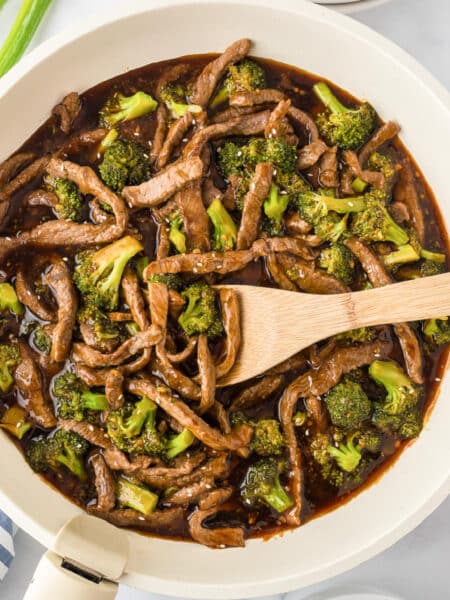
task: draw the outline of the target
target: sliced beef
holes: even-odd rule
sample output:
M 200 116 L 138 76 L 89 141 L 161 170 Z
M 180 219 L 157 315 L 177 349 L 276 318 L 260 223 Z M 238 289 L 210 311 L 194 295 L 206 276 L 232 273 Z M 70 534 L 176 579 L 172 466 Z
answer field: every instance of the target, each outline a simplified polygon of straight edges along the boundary
M 408 323 L 394 324 L 394 329 L 399 340 L 408 374 L 414 382 L 420 384 L 424 382 L 423 367 L 423 359 L 419 341 L 414 331 Z M 363 242 L 356 238 L 352 238 L 344 242 L 347 246 L 359 260 L 373 287 L 380 287 L 393 283 L 392 277 L 388 274 L 379 258 Z
M 56 320 L 56 312 L 44 302 L 36 291 L 33 284 L 30 280 L 30 273 L 25 271 L 21 265 L 17 270 L 15 286 L 17 295 L 21 303 L 28 307 L 30 311 L 43 320 L 52 322 Z
M 230 66 L 244 58 L 249 52 L 251 45 L 250 39 L 240 39 L 231 44 L 219 57 L 208 63 L 200 74 L 196 82 L 194 91 L 191 98 L 191 103 L 201 105 L 204 109 L 209 102 L 218 84 L 225 73 Z
M 360 151 L 358 156 L 361 167 L 362 166 L 363 168 L 373 152 L 377 151 L 382 145 L 391 140 L 399 133 L 400 127 L 395 122 L 389 121 L 384 124 L 377 130 Z
M 68 356 L 71 348 L 73 331 L 75 324 L 78 305 L 78 299 L 71 276 L 71 273 L 67 265 L 63 260 L 56 263 L 52 264 L 49 270 L 44 277 L 44 280 L 50 288 L 58 306 L 55 325 L 52 332 L 52 341 L 50 357 L 54 362 L 63 362 Z
M 65 96 L 62 101 L 53 108 L 52 114 L 56 119 L 59 127 L 64 134 L 69 134 L 71 129 L 72 124 L 78 115 L 81 109 L 81 100 L 79 94 L 75 92 L 72 92 Z
M 318 139 L 300 149 L 298 153 L 297 166 L 298 170 L 304 170 L 309 168 L 316 164 L 324 153 L 328 151 L 328 146 L 320 139 Z
M 201 392 L 201 398 L 199 408 L 199 413 L 202 414 L 209 410 L 215 401 L 216 381 L 216 370 L 213 358 L 209 349 L 207 336 L 205 334 L 201 334 L 198 339 L 197 352 L 197 359 Z
M 189 520 L 189 531 L 191 536 L 194 541 L 213 548 L 240 547 L 245 547 L 244 532 L 243 527 L 223 527 L 212 529 L 203 527 L 203 522 L 209 517 L 217 513 L 217 506 L 206 510 L 198 510 L 192 514 Z
M 184 230 L 186 237 L 189 250 L 198 249 L 202 251 L 208 251 L 210 248 L 210 221 L 203 202 L 201 181 L 197 180 L 188 184 L 176 194 L 176 200 L 183 216 Z
M 190 182 L 197 180 L 202 176 L 203 168 L 203 164 L 199 157 L 193 157 L 169 165 L 165 170 L 160 172 L 151 179 L 139 185 L 125 187 L 122 192 L 123 196 L 131 207 L 150 207 L 157 206 L 162 203 Z
M 94 471 L 94 482 L 97 493 L 97 502 L 96 506 L 97 510 L 108 512 L 114 508 L 116 501 L 116 483 L 113 475 L 106 464 L 104 459 L 100 452 L 96 451 L 90 456 L 89 461 Z
M 313 263 L 291 255 L 285 253 L 277 255 L 277 259 L 282 269 L 284 269 L 290 279 L 297 285 L 300 290 L 311 293 L 326 294 L 337 293 L 341 293 L 350 291 L 348 287 L 338 279 L 322 270 L 316 268 Z
M 209 465 L 211 460 L 205 463 L 205 452 L 197 452 L 193 453 L 187 452 L 176 458 L 170 465 L 158 466 L 138 470 L 135 475 L 138 479 L 153 488 L 160 490 L 164 490 L 171 487 L 180 488 L 186 485 L 190 485 L 202 478 L 197 475 L 192 478 L 188 477 L 193 473 L 196 473 L 201 464 Z M 224 463 L 224 459 L 221 456 L 220 463 L 216 461 L 213 466 L 214 468 L 209 467 L 200 471 L 202 474 L 208 471 L 208 477 L 219 477 L 224 471 L 225 467 L 228 468 L 228 463 Z
M 158 170 L 164 168 L 168 163 L 174 150 L 180 145 L 183 140 L 186 133 L 194 122 L 194 115 L 188 111 L 184 116 L 172 122 L 169 128 L 165 139 L 157 158 L 156 166 Z
M 170 390 L 161 386 L 157 387 L 148 381 L 143 379 L 130 379 L 127 383 L 128 390 L 138 395 L 146 395 L 151 398 L 168 414 L 189 430 L 203 443 L 213 449 L 218 450 L 237 450 L 247 445 L 251 438 L 252 432 L 252 428 L 246 425 L 242 425 L 238 427 L 229 435 L 224 435 L 209 425 L 183 402 L 170 394 Z
M 261 220 L 262 206 L 264 200 L 268 197 L 273 175 L 273 166 L 269 163 L 259 163 L 256 167 L 254 175 L 250 183 L 249 190 L 245 196 L 243 203 L 243 207 L 240 225 L 237 237 L 237 250 L 245 250 L 249 248 L 257 238 Z
M 154 135 L 150 152 L 150 160 L 151 164 L 156 163 L 161 153 L 164 143 L 166 137 L 167 129 L 167 117 L 168 119 L 167 109 L 164 103 L 160 102 L 156 111 L 156 127 Z
M 257 380 L 254 384 L 248 385 L 237 394 L 233 399 L 231 403 L 230 410 L 232 412 L 243 410 L 257 406 L 263 403 L 282 386 L 285 380 L 283 375 L 274 374 L 265 376 Z
M 225 341 L 225 345 L 224 356 L 216 368 L 216 377 L 219 379 L 229 373 L 235 363 L 240 348 L 241 340 L 240 309 L 238 295 L 235 290 L 228 288 L 223 288 L 219 290 L 219 296 L 221 307 L 222 317 L 226 336 Z
M 16 385 L 21 397 L 21 401 L 30 418 L 38 425 L 43 428 L 51 428 L 55 426 L 57 422 L 54 413 L 51 401 L 46 394 L 44 384 L 38 367 L 35 362 L 31 351 L 26 344 L 20 342 L 19 346 L 21 362 L 17 367 L 15 373 L 15 379 Z
M 164 504 L 187 506 L 196 502 L 204 493 L 210 491 L 214 486 L 214 479 L 206 477 L 205 478 L 173 492 L 168 496 L 164 498 Z
M 402 167 L 399 173 L 398 181 L 394 189 L 394 197 L 395 201 L 403 204 L 408 210 L 412 224 L 417 234 L 418 240 L 423 245 L 425 241 L 425 228 L 424 215 L 420 205 L 420 201 L 415 182 L 413 170 L 410 164 L 403 160 Z
M 343 151 L 342 157 L 346 165 L 343 172 L 341 180 L 341 189 L 344 194 L 354 195 L 355 193 L 352 187 L 353 180 L 358 177 L 372 186 L 376 189 L 382 189 L 385 183 L 385 179 L 382 173 L 377 171 L 363 170 L 360 164 L 358 157 L 354 151 Z
M 248 92 L 239 92 L 231 96 L 229 100 L 230 107 L 251 107 L 269 104 L 277 104 L 286 100 L 285 94 L 279 90 L 267 88 L 265 89 L 256 90 Z
M 135 529 L 139 529 L 156 534 L 172 535 L 178 535 L 184 530 L 185 522 L 185 512 L 183 508 L 179 507 L 169 508 L 162 510 L 157 510 L 147 515 L 145 515 L 132 509 L 117 509 L 110 511 L 103 511 L 99 510 L 95 507 L 88 507 L 88 512 L 91 514 L 101 518 L 118 527 L 126 527 Z
M 124 377 L 120 371 L 116 369 L 111 369 L 108 373 L 105 383 L 105 391 L 106 399 L 111 410 L 116 410 L 123 406 L 125 399 L 123 391 Z
M 286 274 L 284 268 L 282 268 L 279 262 L 275 253 L 270 253 L 266 258 L 266 265 L 271 277 L 278 287 L 285 290 L 290 291 L 298 291 L 297 286 L 289 278 Z
M 333 188 L 337 187 L 339 182 L 338 175 L 337 147 L 326 149 L 326 152 L 322 156 L 320 160 L 319 167 L 320 173 L 319 177 L 320 185 L 327 188 Z

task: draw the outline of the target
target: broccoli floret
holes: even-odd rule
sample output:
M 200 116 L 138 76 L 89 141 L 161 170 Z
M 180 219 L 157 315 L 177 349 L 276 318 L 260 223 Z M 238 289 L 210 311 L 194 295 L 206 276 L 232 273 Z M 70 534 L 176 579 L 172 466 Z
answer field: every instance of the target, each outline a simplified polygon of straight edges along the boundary
M 405 280 L 408 279 L 416 279 L 440 274 L 446 271 L 446 264 L 438 263 L 431 261 L 421 261 L 414 264 L 408 264 L 400 268 L 396 273 L 396 278 Z
M 393 415 L 398 415 L 416 407 L 418 403 L 423 390 L 421 386 L 416 385 L 396 363 L 392 361 L 387 361 L 375 360 L 370 366 L 368 371 L 371 378 L 379 385 L 385 388 L 387 394 L 383 408 L 384 412 Z
M 394 178 L 396 171 L 396 167 L 394 162 L 391 157 L 385 155 L 375 151 L 369 158 L 367 162 L 367 167 L 372 171 L 377 171 L 382 173 L 384 177 L 384 182 L 383 191 L 386 197 L 386 198 L 390 195 Z M 361 193 L 365 191 L 369 184 L 359 177 L 358 177 L 353 181 L 352 186 L 353 190 L 357 193 Z
M 161 88 L 160 95 L 161 99 L 171 112 L 173 118 L 177 119 L 183 117 L 188 112 L 195 114 L 202 113 L 202 106 L 187 103 L 186 98 L 186 90 L 182 85 L 174 82 L 172 82 Z
M 374 339 L 375 334 L 374 330 L 368 327 L 363 327 L 339 334 L 335 337 L 344 345 L 352 345 L 355 343 L 363 343 L 371 341 Z
M 278 421 L 274 419 L 262 419 L 251 423 L 254 428 L 253 436 L 249 446 L 250 449 L 260 456 L 277 456 L 281 455 L 284 449 L 285 445 L 284 437 L 280 430 L 280 425 Z
M 138 92 L 128 97 L 117 92 L 107 100 L 105 104 L 99 113 L 99 124 L 101 127 L 112 128 L 120 122 L 134 119 L 142 116 L 155 110 L 158 104 L 151 96 L 142 91 Z
M 178 318 L 178 322 L 187 335 L 191 336 L 204 333 L 211 339 L 219 336 L 223 334 L 223 326 L 220 314 L 216 305 L 216 296 L 214 290 L 201 281 L 188 286 L 181 294 L 188 302 L 187 306 Z
M 16 293 L 14 288 L 11 284 L 7 283 L 0 283 L 0 313 L 6 312 L 7 310 L 17 315 L 22 315 L 24 310 L 22 305 L 19 301 Z
M 176 291 L 180 290 L 183 286 L 183 282 L 181 278 L 178 274 L 151 274 L 148 279 L 148 283 L 161 283 L 165 284 L 168 288 Z
M 319 266 L 330 274 L 347 284 L 351 283 L 354 277 L 355 261 L 354 257 L 350 250 L 347 247 L 340 243 L 335 243 L 322 250 L 319 257 Z
M 129 481 L 123 477 L 120 477 L 117 486 L 117 500 L 119 505 L 124 508 L 130 508 L 144 515 L 150 515 L 155 509 L 158 502 L 158 496 L 147 488 L 141 484 L 137 485 Z
M 186 245 L 186 237 L 183 231 L 184 222 L 183 217 L 180 211 L 176 211 L 170 215 L 169 220 L 169 239 L 172 244 L 179 253 L 185 253 L 187 248 Z
M 328 446 L 328 452 L 336 461 L 340 469 L 348 473 L 353 472 L 358 466 L 362 457 L 360 448 L 354 444 L 354 434 L 347 439 L 345 443 L 341 443 L 337 447 L 332 445 Z
M 251 138 L 249 142 L 242 149 L 245 159 L 246 164 L 254 167 L 261 162 L 270 162 L 275 168 L 283 173 L 294 173 L 297 159 L 297 150 L 295 145 L 290 144 L 279 138 Z
M 280 480 L 280 476 L 285 470 L 286 466 L 284 461 L 280 459 L 270 458 L 264 458 L 249 466 L 244 479 L 241 485 L 241 497 L 244 505 L 250 507 L 257 507 L 261 505 L 266 505 L 274 509 L 276 512 L 281 513 L 287 510 L 293 505 L 293 501 L 281 484 Z
M 357 434 L 358 446 L 359 448 L 368 452 L 372 454 L 376 454 L 381 451 L 382 443 L 382 435 L 376 430 L 372 428 L 367 429 L 362 431 Z
M 402 246 L 408 243 L 409 237 L 407 233 L 394 221 L 382 202 L 375 193 L 370 193 L 365 195 L 366 205 L 366 209 L 352 217 L 351 230 L 354 235 L 367 242 L 391 242 L 398 246 Z
M 281 191 L 278 186 L 272 183 L 270 189 L 268 198 L 264 201 L 263 208 L 265 214 L 270 222 L 270 228 L 272 235 L 277 235 L 281 232 L 283 216 L 289 204 L 290 198 L 286 191 Z
M 52 345 L 52 338 L 46 333 L 41 325 L 38 323 L 33 332 L 32 342 L 35 348 L 43 354 L 48 356 L 50 354 Z
M 230 66 L 227 74 L 222 84 L 213 98 L 210 104 L 211 108 L 214 108 L 227 100 L 231 96 L 236 93 L 250 91 L 265 88 L 266 84 L 265 73 L 261 66 L 249 59 L 244 59 L 238 64 Z
M 354 213 L 358 213 L 366 209 L 365 197 L 352 197 L 339 199 L 328 195 L 320 194 L 311 191 L 300 194 L 297 199 L 297 208 L 301 216 L 310 224 L 315 225 L 324 217 L 328 215 L 330 211 L 340 214 Z
M 371 417 L 371 403 L 367 395 L 359 384 L 344 377 L 344 380 L 332 388 L 325 396 L 325 402 L 333 425 L 340 427 L 348 431 L 353 431 L 361 427 L 362 423 Z
M 85 383 L 73 373 L 67 372 L 54 378 L 52 392 L 57 404 L 57 412 L 58 416 L 64 419 L 72 419 L 77 421 L 90 420 L 91 416 L 91 411 L 102 411 L 108 409 L 108 403 L 104 394 L 91 391 Z
M 230 215 L 223 205 L 220 199 L 216 197 L 207 209 L 207 212 L 214 226 L 214 249 L 221 251 L 232 250 L 237 240 L 237 227 Z
M 431 319 L 425 323 L 423 331 L 428 341 L 431 342 L 432 346 L 435 347 L 443 345 L 450 343 L 450 326 L 448 321 L 448 317 L 441 317 L 439 318 Z
M 26 455 L 29 463 L 33 470 L 38 472 L 57 471 L 64 466 L 81 480 L 85 480 L 87 476 L 84 465 L 84 457 L 88 449 L 89 445 L 87 441 L 75 432 L 62 430 L 58 430 L 52 438 L 43 438 L 37 441 L 32 441 L 28 446 L 26 450 Z
M 113 442 L 118 448 L 131 454 L 141 454 L 145 453 L 161 457 L 165 455 L 166 447 L 165 438 L 156 430 L 156 421 L 157 405 L 151 400 L 144 396 L 137 403 L 127 402 L 119 409 L 111 412 L 107 421 L 107 431 L 109 436 Z
M 329 241 L 335 243 L 347 232 L 348 213 L 341 218 L 335 212 L 331 212 L 325 217 L 318 219 L 314 225 L 315 234 L 320 237 L 324 241 Z
M 82 211 L 84 204 L 83 199 L 76 184 L 70 180 L 46 175 L 44 179 L 44 184 L 46 189 L 54 193 L 58 197 L 58 202 L 53 208 L 58 218 L 63 219 L 68 219 L 74 221 L 80 221 L 82 217 Z
M 101 351 L 108 352 L 109 344 L 112 340 L 120 341 L 121 332 L 118 324 L 110 320 L 92 301 L 87 301 L 78 312 L 77 316 L 79 323 L 88 325 L 94 335 L 95 347 Z
M 77 255 L 77 263 L 74 274 L 74 280 L 81 293 L 88 297 L 88 300 L 100 308 L 115 310 L 119 301 L 119 288 L 124 270 L 128 261 L 139 252 L 143 250 L 143 246 L 133 236 L 126 236 L 96 251 L 86 251 Z
M 189 429 L 183 429 L 178 435 L 171 437 L 167 440 L 165 455 L 166 459 L 172 459 L 174 458 L 183 452 L 189 447 L 190 447 L 195 440 L 195 437 Z
M 422 417 L 419 409 L 416 407 L 399 414 L 389 414 L 384 409 L 384 405 L 380 403 L 375 403 L 372 421 L 375 426 L 381 431 L 391 435 L 395 435 L 402 439 L 410 439 L 418 436 L 422 428 Z
M 105 184 L 112 189 L 120 192 L 125 185 L 137 185 L 147 180 L 150 175 L 149 158 L 144 147 L 134 141 L 128 140 L 117 139 L 106 148 L 103 159 L 98 168 L 101 177 Z
M 218 163 L 220 171 L 223 176 L 227 178 L 232 175 L 240 175 L 245 168 L 246 164 L 246 158 L 242 146 L 232 142 L 227 142 L 218 149 Z
M 0 391 L 5 393 L 9 391 L 14 382 L 14 373 L 16 368 L 20 362 L 20 354 L 17 346 L 10 344 L 0 343 Z
M 27 420 L 27 412 L 21 407 L 14 405 L 6 410 L 0 421 L 0 427 L 6 430 L 20 440 L 33 425 Z
M 317 124 L 322 137 L 328 144 L 332 146 L 336 145 L 345 150 L 356 150 L 366 141 L 374 129 L 376 121 L 376 112 L 370 104 L 365 102 L 355 109 L 350 109 L 344 106 L 334 95 L 326 83 L 322 82 L 313 86 L 313 90 L 317 97 L 326 107 L 327 111 L 318 115 L 317 120 Z

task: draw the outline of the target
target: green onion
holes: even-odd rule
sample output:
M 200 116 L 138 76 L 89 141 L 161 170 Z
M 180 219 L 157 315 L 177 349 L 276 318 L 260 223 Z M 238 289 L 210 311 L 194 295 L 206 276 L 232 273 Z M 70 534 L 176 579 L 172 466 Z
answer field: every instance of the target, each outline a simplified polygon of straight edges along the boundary
M 23 0 L 22 4 L 10 31 L 3 45 L 0 50 L 0 77 L 4 75 L 22 56 L 32 39 L 46 11 L 52 0 Z M 0 0 L 0 7 L 3 1 Z

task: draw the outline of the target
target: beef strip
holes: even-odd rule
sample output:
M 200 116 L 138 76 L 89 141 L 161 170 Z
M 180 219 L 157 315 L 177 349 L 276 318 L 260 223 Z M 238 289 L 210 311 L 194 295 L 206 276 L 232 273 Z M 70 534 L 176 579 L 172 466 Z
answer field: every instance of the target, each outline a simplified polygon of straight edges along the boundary
M 72 124 L 78 115 L 81 109 L 81 100 L 79 94 L 75 92 L 72 92 L 65 96 L 62 101 L 55 106 L 52 110 L 52 115 L 56 118 L 59 127 L 62 132 L 69 135 Z
M 0 166 L 0 190 L 21 170 L 35 158 L 35 154 L 32 152 L 21 152 L 14 155 L 4 161 Z
M 243 528 L 235 526 L 215 528 L 216 529 L 207 529 L 202 526 L 203 522 L 209 517 L 217 513 L 217 506 L 206 510 L 198 510 L 193 513 L 189 520 L 189 531 L 193 540 L 197 542 L 212 548 L 239 547 L 244 547 L 245 545 Z
M 360 165 L 364 168 L 366 163 L 372 154 L 379 149 L 379 147 L 394 138 L 400 132 L 400 127 L 395 122 L 389 121 L 382 125 L 372 136 L 360 151 L 358 156 Z
M 29 206 L 46 206 L 51 208 L 55 208 L 59 202 L 58 196 L 53 192 L 42 189 L 36 189 L 38 190 L 33 190 L 26 195 L 25 200 L 25 204 Z
M 208 492 L 204 494 L 202 498 L 199 500 L 198 505 L 201 510 L 206 510 L 213 507 L 216 507 L 227 502 L 231 497 L 233 493 L 233 489 L 230 487 L 225 487 L 221 488 L 217 488 Z
M 162 490 L 173 487 L 178 489 L 186 485 L 199 481 L 202 477 L 197 474 L 194 478 L 190 478 L 191 474 L 196 473 L 198 468 L 204 463 L 206 457 L 204 452 L 200 452 L 190 453 L 189 451 L 173 460 L 171 465 L 156 466 L 139 470 L 134 473 L 135 477 L 155 489 Z M 219 477 L 224 472 L 225 466 L 228 470 L 228 462 L 220 455 L 220 460 L 214 459 L 214 464 L 212 465 L 210 460 L 204 464 L 210 466 L 206 469 L 209 478 Z M 205 470 L 201 470 L 202 475 Z
M 240 225 L 237 237 L 237 250 L 245 250 L 249 248 L 257 238 L 261 219 L 262 205 L 264 201 L 268 196 L 272 180 L 273 171 L 273 167 L 271 163 L 259 163 L 256 167 L 254 175 L 250 183 L 249 190 L 245 196 L 243 203 L 243 207 Z
M 407 207 L 403 202 L 396 201 L 391 203 L 389 207 L 389 211 L 395 221 L 399 224 L 401 224 L 405 222 L 409 223 L 411 219 L 410 213 Z
M 251 438 L 252 432 L 252 428 L 246 425 L 241 425 L 235 428 L 232 433 L 228 435 L 224 435 L 215 429 L 211 427 L 182 401 L 172 396 L 169 389 L 162 386 L 157 387 L 147 380 L 141 379 L 130 379 L 127 383 L 127 387 L 130 392 L 139 395 L 146 395 L 154 400 L 160 407 L 164 411 L 177 420 L 184 427 L 188 429 L 204 444 L 216 450 L 236 450 L 247 445 Z
M 157 510 L 147 515 L 145 515 L 132 509 L 117 509 L 110 511 L 103 511 L 99 510 L 95 507 L 86 507 L 89 513 L 101 518 L 118 527 L 125 527 L 143 530 L 157 534 L 171 535 L 179 535 L 179 532 L 183 530 L 185 525 L 185 510 L 181 507 L 168 508 L 163 510 Z
M 285 380 L 283 375 L 274 374 L 262 377 L 252 384 L 248 385 L 234 396 L 230 406 L 230 411 L 233 412 L 255 407 L 263 403 L 282 386 Z
M 15 371 L 15 382 L 21 397 L 21 401 L 30 418 L 39 426 L 45 428 L 51 428 L 55 426 L 57 422 L 54 413 L 51 401 L 46 395 L 40 371 L 33 358 L 33 354 L 27 345 L 23 343 L 19 343 L 20 356 L 21 360 Z
M 173 492 L 164 498 L 164 504 L 187 506 L 196 502 L 200 496 L 212 489 L 214 486 L 214 479 L 206 477 L 205 478 Z
M 321 187 L 332 188 L 337 187 L 339 182 L 338 175 L 337 147 L 336 146 L 326 150 L 326 151 L 322 156 L 320 160 L 319 166 L 320 172 L 319 179 Z
M 420 384 L 424 382 L 423 369 L 423 359 L 419 341 L 414 331 L 408 323 L 394 324 L 394 329 L 399 340 L 408 374 L 414 382 Z M 352 238 L 345 241 L 346 245 L 359 260 L 373 287 L 380 287 L 393 283 L 392 277 L 388 274 L 379 258 L 363 242 L 356 238 Z
M 289 291 L 298 291 L 297 287 L 289 278 L 280 264 L 275 253 L 270 253 L 266 258 L 266 265 L 271 277 L 279 288 Z
M 37 159 L 20 171 L 15 177 L 4 184 L 0 191 L 0 205 L 11 197 L 20 189 L 42 174 L 49 160 L 49 157 L 43 157 Z
M 219 379 L 229 373 L 236 361 L 241 343 L 241 337 L 240 314 L 239 300 L 236 291 L 230 288 L 221 288 L 219 291 L 219 296 L 225 333 L 225 349 L 223 358 L 216 368 L 216 378 Z
M 355 193 L 352 187 L 353 180 L 358 177 L 376 189 L 382 189 L 385 183 L 385 179 L 382 173 L 377 171 L 363 170 L 360 164 L 358 157 L 354 151 L 347 151 L 342 152 L 342 157 L 346 165 L 343 172 L 341 180 L 341 189 L 344 194 L 354 195 Z
M 243 59 L 249 52 L 251 45 L 250 39 L 240 39 L 231 44 L 220 56 L 206 65 L 197 79 L 194 91 L 191 98 L 191 103 L 201 105 L 204 109 L 209 102 L 220 80 L 223 76 L 228 68 L 235 63 Z
M 119 370 L 115 369 L 111 369 L 106 377 L 105 387 L 105 391 L 106 399 L 111 410 L 115 410 L 119 408 L 124 404 L 125 400 L 123 392 L 124 376 Z
M 17 295 L 21 303 L 25 305 L 29 310 L 43 320 L 52 322 L 56 320 L 56 311 L 51 309 L 39 296 L 30 280 L 30 276 L 29 272 L 25 273 L 23 266 L 19 266 L 17 272 L 15 285 Z
M 270 238 L 256 240 L 248 250 L 229 251 L 224 253 L 214 251 L 201 254 L 196 253 L 175 255 L 150 263 L 143 272 L 146 279 L 152 274 L 192 272 L 198 275 L 216 272 L 223 275 L 241 269 L 254 260 L 274 252 L 279 253 L 288 252 L 300 256 L 306 260 L 312 260 L 313 256 L 303 240 L 290 238 Z
M 197 337 L 189 337 L 185 348 L 179 352 L 173 353 L 167 352 L 167 356 L 168 360 L 172 363 L 181 363 L 187 360 L 193 353 L 197 345 Z
M 76 361 L 85 363 L 89 367 L 94 368 L 120 365 L 128 360 L 133 356 L 141 351 L 157 344 L 161 338 L 161 329 L 157 326 L 153 325 L 147 329 L 139 332 L 121 344 L 114 352 L 105 354 L 85 344 L 77 342 L 73 344 L 73 356 Z
M 216 370 L 213 358 L 209 349 L 207 336 L 205 334 L 201 334 L 198 339 L 197 352 L 197 358 L 201 391 L 201 398 L 199 406 L 199 413 L 202 414 L 208 411 L 215 401 L 216 379 Z
M 173 151 L 183 140 L 186 133 L 194 122 L 194 115 L 188 111 L 184 116 L 172 122 L 170 126 L 166 137 L 159 153 L 156 164 L 156 168 L 159 170 L 165 167 L 169 161 Z
M 172 164 L 149 180 L 139 185 L 125 187 L 121 193 L 131 207 L 152 207 L 161 204 L 179 190 L 189 183 L 198 179 L 202 176 L 203 168 L 203 162 L 197 157 L 193 157 Z
M 324 153 L 328 151 L 328 147 L 321 139 L 317 139 L 317 140 L 307 145 L 300 149 L 298 153 L 297 164 L 297 168 L 300 170 L 304 170 L 309 168 L 316 164 Z
M 100 427 L 84 421 L 79 422 L 74 420 L 70 420 L 58 419 L 58 425 L 63 429 L 69 431 L 73 431 L 85 439 L 91 444 L 106 450 L 118 450 L 115 446 L 104 430 L 100 428 Z
M 391 343 L 377 340 L 370 343 L 347 348 L 338 348 L 331 357 L 324 361 L 316 371 L 312 369 L 296 378 L 285 390 L 279 402 L 279 413 L 287 443 L 290 463 L 290 488 L 295 504 L 286 516 L 288 524 L 298 526 L 301 522 L 302 496 L 302 459 L 300 450 L 298 446 L 293 421 L 293 416 L 296 404 L 300 397 L 308 398 L 312 396 L 321 396 L 338 383 L 343 375 L 357 368 L 370 363 L 374 360 L 386 356 L 391 349 Z
M 394 189 L 394 198 L 396 202 L 400 202 L 407 207 L 413 227 L 417 234 L 418 239 L 421 245 L 425 243 L 425 225 L 423 212 L 421 208 L 418 194 L 414 178 L 414 174 L 411 166 L 407 161 L 402 161 L 402 168 L 399 173 L 398 181 Z
M 234 135 L 239 136 L 257 135 L 263 133 L 270 116 L 270 111 L 263 111 L 257 113 L 239 116 L 227 122 L 220 123 L 209 125 L 195 132 L 191 139 L 186 146 L 183 153 L 184 157 L 189 157 L 200 156 L 206 144 L 211 141 L 220 138 Z
M 177 193 L 175 198 L 183 216 L 184 230 L 189 250 L 199 249 L 207 252 L 210 248 L 210 221 L 203 202 L 202 195 L 202 185 L 200 180 L 197 181 L 189 183 L 181 190 Z
M 316 268 L 314 264 L 297 257 L 284 253 L 278 255 L 277 259 L 281 267 L 292 281 L 296 283 L 300 290 L 311 293 L 325 294 L 336 293 L 341 293 L 350 291 L 348 287 L 338 279 L 322 270 Z
M 265 88 L 266 89 L 255 90 L 247 92 L 239 92 L 232 95 L 229 100 L 230 107 L 240 108 L 243 107 L 251 107 L 272 104 L 278 104 L 281 102 L 287 100 L 285 94 L 279 90 L 275 89 Z
M 312 230 L 312 226 L 306 221 L 296 212 L 291 212 L 286 215 L 284 219 L 284 223 L 289 232 L 295 235 L 298 234 L 308 234 Z
M 97 500 L 96 509 L 100 511 L 109 512 L 114 508 L 116 501 L 116 482 L 103 457 L 99 451 L 96 451 L 90 456 L 89 461 L 94 471 L 94 482 L 97 493 Z
M 61 260 L 51 265 L 50 269 L 44 277 L 44 281 L 50 288 L 58 306 L 55 325 L 52 332 L 52 341 L 50 357 L 54 362 L 61 362 L 67 359 L 71 347 L 73 331 L 75 324 L 78 305 L 78 299 L 71 276 L 71 272 L 65 262 Z
M 160 102 L 156 111 L 156 127 L 154 135 L 150 152 L 150 160 L 151 164 L 155 164 L 159 157 L 161 153 L 164 143 L 166 137 L 167 129 L 167 122 L 168 112 L 166 107 L 164 103 Z

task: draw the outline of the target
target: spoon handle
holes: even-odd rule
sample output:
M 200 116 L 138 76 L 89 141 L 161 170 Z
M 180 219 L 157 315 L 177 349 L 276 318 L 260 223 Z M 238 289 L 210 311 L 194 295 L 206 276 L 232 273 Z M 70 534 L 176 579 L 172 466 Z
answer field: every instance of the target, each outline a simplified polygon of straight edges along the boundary
M 327 296 L 316 297 L 319 307 L 322 302 L 329 317 L 328 324 L 336 333 L 355 328 L 428 319 L 450 315 L 450 272 L 439 275 L 418 279 L 365 291 Z

